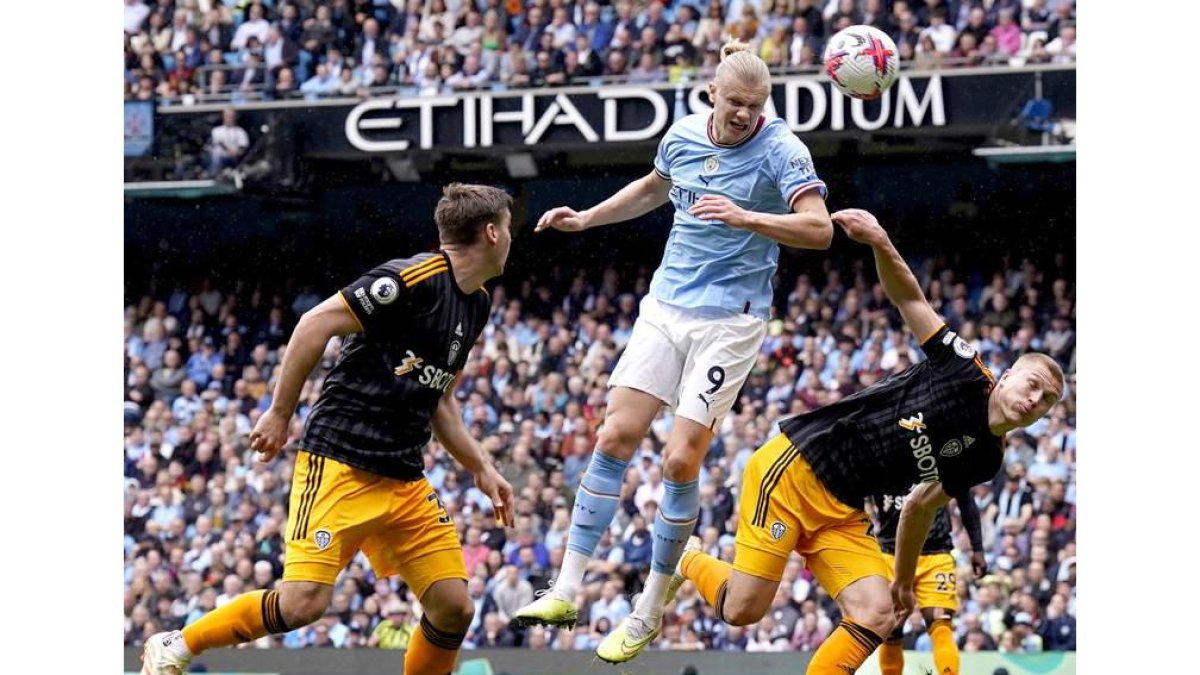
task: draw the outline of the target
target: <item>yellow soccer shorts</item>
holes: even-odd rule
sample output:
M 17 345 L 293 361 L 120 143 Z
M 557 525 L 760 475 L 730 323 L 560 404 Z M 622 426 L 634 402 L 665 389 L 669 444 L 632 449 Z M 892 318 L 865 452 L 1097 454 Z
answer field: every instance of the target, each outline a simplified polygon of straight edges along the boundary
M 854 581 L 872 575 L 887 577 L 888 570 L 877 542 L 870 533 L 870 522 L 864 511 L 850 507 L 838 501 L 818 479 L 796 446 L 780 433 L 754 453 L 744 472 L 740 499 L 734 570 L 774 581 L 780 581 L 790 553 L 794 550 L 803 556 L 807 567 L 830 596 L 835 598 Z
M 914 590 L 918 609 L 941 608 L 954 612 L 958 611 L 955 562 L 953 556 L 948 553 L 921 555 L 918 560 L 915 577 Z M 887 566 L 889 580 L 894 579 L 894 555 L 884 553 L 883 557 Z
M 352 467 L 332 459 L 301 451 L 297 457 L 291 489 L 286 537 L 284 581 L 309 581 L 333 585 L 340 572 L 360 548 L 366 554 L 375 573 L 380 577 L 399 575 L 420 599 L 434 582 L 446 579 L 467 579 L 461 548 L 451 517 L 444 509 L 439 496 L 427 480 L 403 481 L 388 478 Z

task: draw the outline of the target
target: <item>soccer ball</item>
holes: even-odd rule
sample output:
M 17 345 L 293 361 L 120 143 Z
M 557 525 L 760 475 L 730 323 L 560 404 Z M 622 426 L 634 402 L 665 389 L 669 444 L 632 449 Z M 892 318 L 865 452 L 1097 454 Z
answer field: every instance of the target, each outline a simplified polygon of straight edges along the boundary
M 872 26 L 857 25 L 843 29 L 830 39 L 824 52 L 823 59 L 825 72 L 840 91 L 850 97 L 867 100 L 877 98 L 896 81 L 899 70 L 899 57 L 896 45 L 886 33 Z

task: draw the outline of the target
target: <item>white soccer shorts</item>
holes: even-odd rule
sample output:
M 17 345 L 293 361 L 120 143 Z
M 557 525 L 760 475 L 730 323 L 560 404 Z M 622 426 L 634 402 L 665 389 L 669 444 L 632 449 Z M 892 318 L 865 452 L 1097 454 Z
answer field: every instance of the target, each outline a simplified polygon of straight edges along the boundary
M 665 304 L 647 294 L 640 303 L 640 314 L 634 326 L 631 337 L 608 382 L 610 387 L 622 386 L 649 393 L 674 409 L 675 414 L 715 430 L 734 404 L 736 397 L 752 368 L 765 336 L 767 322 L 750 314 L 688 309 Z

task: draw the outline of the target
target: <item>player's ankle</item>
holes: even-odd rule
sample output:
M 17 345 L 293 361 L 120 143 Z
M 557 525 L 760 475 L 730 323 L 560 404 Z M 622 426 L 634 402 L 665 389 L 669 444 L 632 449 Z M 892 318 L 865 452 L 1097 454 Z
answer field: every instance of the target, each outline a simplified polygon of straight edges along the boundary
M 194 655 L 188 646 L 181 631 L 176 638 L 165 645 L 165 649 L 174 656 L 181 659 L 191 659 Z

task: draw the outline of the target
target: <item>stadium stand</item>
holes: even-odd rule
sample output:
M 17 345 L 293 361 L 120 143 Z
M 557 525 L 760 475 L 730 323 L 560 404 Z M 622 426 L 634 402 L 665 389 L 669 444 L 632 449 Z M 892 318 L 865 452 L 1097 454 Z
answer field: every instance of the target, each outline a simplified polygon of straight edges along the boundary
M 134 647 L 156 631 L 182 627 L 241 591 L 273 587 L 281 576 L 286 510 L 295 449 L 267 466 L 255 460 L 245 437 L 270 403 L 276 366 L 297 318 L 324 296 L 286 279 L 271 287 L 197 278 L 185 283 L 164 279 L 130 291 L 125 310 L 124 577 L 125 644 Z M 460 532 L 477 612 L 464 646 L 591 650 L 623 615 L 644 580 L 650 548 L 648 528 L 663 490 L 658 459 L 672 418 L 659 416 L 625 478 L 619 516 L 603 540 L 581 595 L 581 623 L 573 630 L 517 629 L 508 617 L 552 579 L 563 556 L 570 504 L 604 414 L 606 378 L 626 342 L 650 277 L 593 266 L 560 283 L 505 277 L 493 291 L 491 322 L 475 347 L 456 391 L 466 421 L 519 493 L 516 528 L 498 528 L 487 501 L 435 441 L 425 454 L 426 471 Z M 1050 353 L 1067 370 L 1068 392 L 1048 417 L 1009 441 L 1004 469 L 993 484 L 976 487 L 990 574 L 973 580 L 964 534 L 955 520 L 961 619 L 956 630 L 963 650 L 1035 651 L 1075 650 L 1075 301 L 1070 275 L 1023 260 L 986 270 L 923 266 L 918 272 L 935 306 L 997 373 L 1028 349 Z M 702 502 L 698 529 L 707 550 L 731 560 L 739 479 L 752 450 L 769 438 L 781 417 L 837 400 L 923 357 L 868 272 L 848 264 L 779 280 L 773 319 L 756 367 L 710 449 L 701 478 Z M 719 622 L 689 583 L 680 591 L 656 650 L 813 651 L 838 623 L 838 610 L 793 556 L 771 611 L 759 624 L 738 629 Z M 420 617 L 420 603 L 398 579 L 377 578 L 361 555 L 342 572 L 328 614 L 310 627 L 258 640 L 258 647 L 404 648 Z M 334 340 L 307 385 L 291 430 L 293 443 L 340 347 Z M 906 628 L 906 649 L 929 650 L 929 639 L 915 615 Z
M 292 2 L 229 0 L 124 0 L 125 100 L 148 100 L 171 106 L 391 95 L 424 96 L 483 89 L 492 91 L 577 84 L 685 82 L 712 75 L 720 44 L 732 36 L 749 41 L 776 74 L 814 72 L 819 68 L 824 41 L 846 25 L 871 24 L 894 36 L 904 65 L 922 69 L 1074 62 L 1076 26 L 1074 0 L 1013 0 L 947 2 L 942 0 L 699 0 L 682 2 L 529 0 L 299 0 Z

